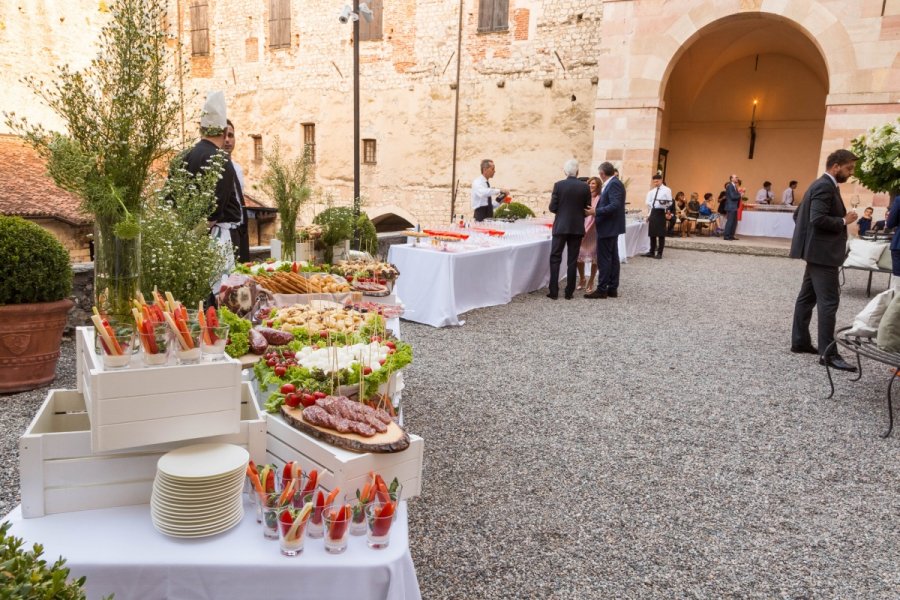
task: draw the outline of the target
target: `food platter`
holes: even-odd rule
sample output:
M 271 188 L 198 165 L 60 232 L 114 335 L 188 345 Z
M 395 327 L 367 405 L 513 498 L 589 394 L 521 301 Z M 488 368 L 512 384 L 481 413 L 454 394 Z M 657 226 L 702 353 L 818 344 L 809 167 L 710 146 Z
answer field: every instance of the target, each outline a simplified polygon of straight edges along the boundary
M 341 433 L 335 430 L 314 425 L 303 418 L 302 407 L 293 408 L 283 405 L 280 412 L 285 420 L 300 431 L 344 449 L 356 452 L 389 453 L 403 451 L 409 446 L 410 441 L 408 433 L 395 422 L 389 423 L 386 433 L 377 433 L 373 436 L 366 437 L 353 433 Z

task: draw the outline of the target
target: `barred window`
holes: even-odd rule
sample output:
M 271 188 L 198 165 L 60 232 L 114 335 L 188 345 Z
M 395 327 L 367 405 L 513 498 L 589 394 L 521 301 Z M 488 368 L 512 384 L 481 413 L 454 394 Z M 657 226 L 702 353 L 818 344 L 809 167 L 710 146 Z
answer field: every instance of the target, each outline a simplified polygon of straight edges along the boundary
M 263 162 L 263 149 L 262 136 L 257 134 L 258 135 L 252 135 L 253 141 L 253 157 L 254 162 Z
M 304 152 L 309 152 L 309 158 L 311 163 L 315 163 L 316 159 L 315 154 L 315 123 L 302 123 L 303 130 Z
M 363 162 L 366 164 L 376 164 L 376 139 L 363 139 Z

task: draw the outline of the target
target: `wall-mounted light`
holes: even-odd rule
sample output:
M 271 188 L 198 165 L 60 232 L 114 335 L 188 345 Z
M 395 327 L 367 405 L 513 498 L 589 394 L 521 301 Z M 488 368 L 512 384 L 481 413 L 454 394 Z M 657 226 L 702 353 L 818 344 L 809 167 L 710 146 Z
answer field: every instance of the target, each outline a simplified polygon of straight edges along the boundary
M 753 159 L 755 146 L 756 137 L 755 118 L 758 101 L 757 99 L 754 99 L 752 108 L 750 128 L 750 143 L 748 159 Z

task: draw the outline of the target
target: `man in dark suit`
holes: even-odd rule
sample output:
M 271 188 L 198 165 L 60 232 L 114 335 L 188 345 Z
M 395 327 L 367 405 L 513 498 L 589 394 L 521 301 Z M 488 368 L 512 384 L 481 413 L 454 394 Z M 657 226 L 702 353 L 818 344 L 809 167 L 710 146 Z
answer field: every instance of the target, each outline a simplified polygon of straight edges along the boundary
M 796 225 L 790 252 L 790 257 L 804 259 L 807 263 L 794 311 L 791 352 L 820 354 L 820 364 L 847 371 L 857 371 L 855 367 L 843 360 L 832 345 L 837 311 L 839 304 L 839 268 L 845 259 L 847 240 L 847 226 L 858 218 L 854 210 L 846 211 L 838 185 L 847 181 L 854 171 L 857 158 L 851 151 L 841 149 L 829 155 L 826 162 L 826 172 L 810 186 L 795 214 Z M 812 345 L 809 330 L 813 306 L 817 307 L 818 325 L 818 349 Z
M 576 285 L 576 272 L 579 249 L 585 232 L 584 228 L 585 210 L 591 207 L 591 197 L 589 185 L 577 179 L 578 171 L 578 161 L 571 159 L 564 164 L 565 179 L 555 183 L 552 191 L 549 209 L 556 217 L 553 224 L 550 260 L 550 276 L 548 297 L 554 300 L 558 298 L 559 284 L 559 273 L 563 250 L 567 248 L 567 278 L 565 290 L 565 299 L 571 299 Z
M 735 235 L 737 224 L 737 216 L 739 205 L 742 195 L 738 187 L 738 175 L 732 174 L 725 188 L 726 196 L 725 206 L 726 214 L 726 222 L 723 239 L 731 241 L 736 240 Z
M 604 184 L 596 209 L 589 208 L 586 213 L 596 215 L 595 224 L 597 240 L 597 259 L 599 278 L 596 290 L 590 294 L 586 294 L 585 298 L 595 299 L 614 298 L 618 297 L 620 262 L 618 250 L 618 236 L 626 232 L 625 211 L 626 189 L 616 174 L 614 166 L 606 161 L 599 166 L 599 175 Z

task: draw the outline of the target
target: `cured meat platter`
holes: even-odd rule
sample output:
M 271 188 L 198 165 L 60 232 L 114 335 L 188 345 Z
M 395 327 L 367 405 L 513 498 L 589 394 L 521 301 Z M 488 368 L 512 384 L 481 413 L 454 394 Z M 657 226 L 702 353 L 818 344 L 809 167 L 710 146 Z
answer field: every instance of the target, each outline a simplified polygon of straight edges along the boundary
M 344 449 L 356 452 L 387 453 L 399 452 L 408 448 L 410 443 L 409 434 L 394 421 L 388 424 L 386 432 L 367 437 L 354 433 L 342 433 L 332 429 L 314 425 L 303 418 L 303 406 L 292 408 L 286 405 L 281 405 L 281 411 L 282 417 L 295 428 L 309 435 Z

